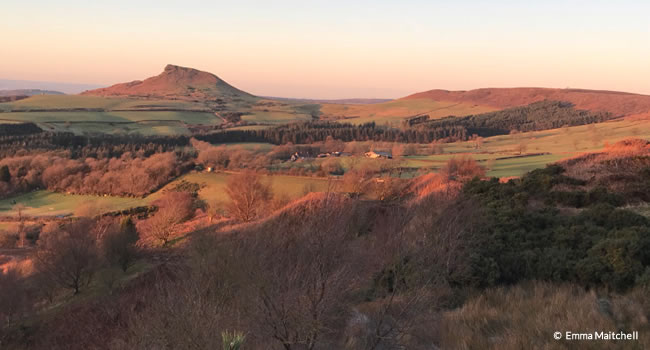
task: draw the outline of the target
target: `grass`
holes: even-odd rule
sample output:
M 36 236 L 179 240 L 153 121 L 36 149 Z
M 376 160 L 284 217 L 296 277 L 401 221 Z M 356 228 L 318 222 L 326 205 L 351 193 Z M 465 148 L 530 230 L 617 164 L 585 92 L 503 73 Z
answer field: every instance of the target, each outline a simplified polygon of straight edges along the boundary
M 599 295 L 593 291 L 589 292 L 579 286 L 569 285 L 555 285 L 547 283 L 536 282 L 516 286 L 487 290 L 467 302 L 458 309 L 443 313 L 441 323 L 441 341 L 440 348 L 447 349 L 572 349 L 576 348 L 595 349 L 650 349 L 650 338 L 644 336 L 650 329 L 647 319 L 647 312 L 650 301 L 646 290 L 635 290 L 624 295 Z M 595 332 L 617 332 L 622 329 L 627 332 L 639 331 L 639 341 L 573 340 L 554 340 L 553 333 L 557 331 L 578 333 Z
M 16 112 L 0 113 L 0 120 L 31 122 L 37 123 L 43 130 L 52 131 L 73 132 L 78 134 L 89 133 L 113 133 L 139 133 L 147 135 L 156 134 L 166 135 L 177 134 L 189 134 L 186 124 L 197 125 L 217 125 L 223 121 L 212 113 L 183 111 L 114 111 L 108 112 L 62 111 L 60 112 Z
M 174 100 L 152 100 L 121 98 L 110 98 L 93 96 L 71 95 L 37 95 L 22 100 L 4 103 L 0 103 L 0 111 L 21 111 L 37 109 L 71 109 L 75 108 L 98 109 L 110 110 L 121 109 L 139 109 L 162 108 L 172 109 L 199 110 L 205 109 L 202 104 L 193 102 Z
M 108 197 L 84 195 L 70 195 L 42 190 L 20 195 L 6 199 L 0 200 L 0 216 L 18 216 L 17 211 L 13 209 L 15 204 L 22 204 L 27 207 L 22 214 L 29 216 L 45 216 L 74 215 L 81 206 L 89 206 L 94 211 L 99 213 L 122 210 L 135 207 L 148 205 L 162 196 L 165 190 L 174 186 L 179 181 L 187 181 L 205 185 L 199 194 L 203 200 L 223 202 L 227 200 L 225 190 L 227 179 L 231 176 L 236 176 L 236 173 L 202 173 L 194 172 L 183 176 L 170 183 L 162 189 L 144 198 Z M 263 176 L 266 180 L 271 182 L 274 193 L 287 195 L 291 198 L 300 197 L 306 190 L 315 191 L 326 191 L 328 187 L 328 180 L 323 178 L 317 178 L 281 175 Z
M 399 124 L 406 117 L 413 116 L 419 114 L 427 114 L 433 119 L 454 115 L 458 116 L 488 112 L 495 110 L 494 108 L 470 104 L 434 101 L 429 99 L 412 99 L 408 100 L 396 100 L 379 104 L 363 105 L 354 105 L 322 104 L 321 111 L 325 116 L 353 118 L 354 119 L 342 119 L 339 121 L 359 124 L 373 121 L 379 124 Z
M 532 170 L 545 167 L 546 165 L 557 161 L 566 157 L 560 154 L 551 154 L 549 155 L 542 155 L 530 156 L 519 158 L 515 158 L 499 160 L 494 161 L 494 165 L 487 171 L 486 175 L 492 177 L 506 177 L 521 176 Z
M 13 208 L 15 203 L 22 204 L 28 207 L 23 211 L 24 215 L 33 216 L 52 216 L 73 214 L 77 209 L 84 205 L 92 205 L 102 212 L 106 212 L 125 209 L 133 207 L 145 205 L 150 202 L 148 198 L 143 199 L 133 198 L 92 196 L 88 195 L 69 195 L 42 190 L 28 193 L 6 199 L 0 200 L 0 215 L 16 216 L 17 212 Z
M 270 181 L 274 194 L 282 194 L 294 198 L 301 196 L 306 190 L 321 191 L 326 191 L 328 188 L 328 180 L 323 178 L 282 175 L 274 175 L 272 176 L 263 176 L 264 181 Z M 237 176 L 233 173 L 207 173 L 190 173 L 180 178 L 168 185 L 173 187 L 176 181 L 186 181 L 204 185 L 199 194 L 200 198 L 209 201 L 226 201 L 226 195 L 225 190 L 229 176 Z
M 488 168 L 487 176 L 501 177 L 520 176 L 527 172 L 554 162 L 588 152 L 595 152 L 604 148 L 605 142 L 610 144 L 632 137 L 650 139 L 650 124 L 647 120 L 621 119 L 596 124 L 526 133 L 515 135 L 506 135 L 484 138 L 481 148 L 477 149 L 474 142 L 470 141 L 442 144 L 445 153 L 438 155 L 405 157 L 406 166 L 412 167 L 436 169 L 440 167 L 451 157 L 462 155 L 468 155 L 474 158 Z M 535 155 L 506 159 L 496 159 L 507 157 L 517 156 L 519 152 L 516 147 L 523 142 L 526 146 L 526 154 L 549 153 L 542 155 Z

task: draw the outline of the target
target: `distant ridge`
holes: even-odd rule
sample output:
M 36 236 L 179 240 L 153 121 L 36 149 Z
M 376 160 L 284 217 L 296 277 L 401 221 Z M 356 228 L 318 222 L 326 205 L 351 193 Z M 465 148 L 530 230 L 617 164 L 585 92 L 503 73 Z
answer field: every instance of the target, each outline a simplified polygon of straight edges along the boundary
M 358 98 L 336 99 L 320 99 L 298 98 L 275 97 L 267 96 L 262 96 L 265 98 L 274 100 L 285 101 L 292 101 L 304 103 L 322 103 L 345 104 L 377 104 L 392 101 L 392 99 L 368 98 Z
M 417 93 L 403 98 L 400 100 L 429 99 L 437 101 L 442 101 L 478 104 L 502 109 L 511 107 L 522 106 L 545 100 L 563 101 L 573 103 L 577 108 L 595 111 L 606 111 L 621 116 L 645 113 L 650 111 L 650 96 L 631 93 L 599 90 L 536 88 L 524 87 L 526 88 L 486 88 L 464 91 L 433 90 Z
M 110 97 L 128 97 L 197 100 L 211 100 L 223 98 L 254 98 L 254 96 L 232 86 L 213 74 L 194 69 L 169 64 L 160 75 L 148 78 L 143 81 L 138 80 L 126 83 L 116 84 L 112 86 L 83 92 L 82 95 L 86 95 Z
M 13 90 L 0 90 L 0 96 L 24 96 L 45 95 L 63 95 L 63 92 L 49 90 L 33 89 L 15 89 Z
M 91 84 L 86 84 L 63 82 L 33 81 L 27 80 L 0 79 L 0 90 L 30 90 L 35 89 L 53 91 L 61 92 L 67 94 L 76 94 L 89 89 L 93 89 L 101 87 L 103 85 Z

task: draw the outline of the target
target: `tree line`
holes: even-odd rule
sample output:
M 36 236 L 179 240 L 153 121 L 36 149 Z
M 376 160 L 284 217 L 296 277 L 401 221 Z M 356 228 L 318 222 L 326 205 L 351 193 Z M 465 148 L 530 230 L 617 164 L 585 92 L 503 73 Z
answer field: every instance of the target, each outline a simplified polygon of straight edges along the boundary
M 428 143 L 438 140 L 464 140 L 470 136 L 465 128 L 453 126 L 446 128 L 409 128 L 403 129 L 381 126 L 373 122 L 356 125 L 344 123 L 315 121 L 289 124 L 266 129 L 244 130 L 227 130 L 214 133 L 194 135 L 197 139 L 213 143 L 256 142 L 265 142 L 277 145 L 292 143 L 297 144 L 307 144 L 324 141 L 329 137 L 345 142 L 360 141 L 394 142 L 413 143 Z
M 145 136 L 137 134 L 115 135 L 108 134 L 86 135 L 76 135 L 72 133 L 50 132 L 44 132 L 36 134 L 16 134 L 4 135 L 0 132 L 0 157 L 12 156 L 18 153 L 37 153 L 47 151 L 66 151 L 72 159 L 91 157 L 95 158 L 118 157 L 127 152 L 140 154 L 144 156 L 149 156 L 155 153 L 168 152 L 173 151 L 180 147 L 189 146 L 189 136 Z
M 244 130 L 226 130 L 213 133 L 195 135 L 197 139 L 214 143 L 253 142 L 265 142 L 277 145 L 290 143 L 297 144 L 307 144 L 323 141 L 330 137 L 346 142 L 355 141 L 372 141 L 414 143 L 430 143 L 434 141 L 450 142 L 467 140 L 475 136 L 487 137 L 507 134 L 514 130 L 521 131 L 536 131 L 562 127 L 582 125 L 602 122 L 616 117 L 610 113 L 578 110 L 570 103 L 554 101 L 541 101 L 526 106 L 511 108 L 499 111 L 463 117 L 452 116 L 437 120 L 433 120 L 399 128 L 379 125 L 373 122 L 356 125 L 345 123 L 315 121 L 289 124 L 266 129 Z
M 0 136 L 25 135 L 33 134 L 37 134 L 43 132 L 43 130 L 33 123 L 4 123 L 0 125 Z
M 576 126 L 597 123 L 609 120 L 616 116 L 608 112 L 596 112 L 575 109 L 572 103 L 557 101 L 539 101 L 526 106 L 510 108 L 499 111 L 461 117 L 450 116 L 446 118 L 424 122 L 418 126 L 424 129 L 437 129 L 452 130 L 458 127 L 464 128 L 467 135 L 476 135 L 484 137 L 508 134 L 511 130 L 517 130 L 522 132 L 537 131 L 558 128 L 565 126 Z

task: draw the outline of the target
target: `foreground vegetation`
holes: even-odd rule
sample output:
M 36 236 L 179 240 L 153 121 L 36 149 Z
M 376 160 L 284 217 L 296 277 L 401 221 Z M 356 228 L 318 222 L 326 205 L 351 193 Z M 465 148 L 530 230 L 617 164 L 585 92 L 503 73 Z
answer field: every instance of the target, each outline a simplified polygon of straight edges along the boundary
M 434 347 L 467 349 L 574 348 L 575 342 L 553 340 L 554 331 L 639 331 L 642 338 L 632 342 L 584 342 L 587 348 L 646 348 L 650 299 L 650 244 L 649 219 L 630 209 L 647 206 L 650 197 L 648 141 L 631 140 L 617 143 L 596 154 L 588 154 L 541 169 L 511 181 L 483 180 L 485 169 L 470 157 L 451 158 L 437 174 L 428 174 L 409 180 L 392 177 L 374 178 L 358 171 L 341 179 L 345 195 L 325 189 L 291 201 L 280 200 L 269 179 L 249 171 L 217 181 L 223 189 L 213 192 L 192 184 L 222 175 L 196 173 L 168 186 L 154 202 L 155 211 L 128 217 L 101 216 L 54 221 L 42 227 L 23 226 L 13 242 L 31 257 L 32 265 L 16 262 L 3 274 L 1 339 L 3 348 L 94 348 L 105 349 L 160 348 L 164 349 L 219 348 L 225 343 L 252 349 L 425 349 Z M 226 201 L 217 211 L 210 201 L 221 191 Z

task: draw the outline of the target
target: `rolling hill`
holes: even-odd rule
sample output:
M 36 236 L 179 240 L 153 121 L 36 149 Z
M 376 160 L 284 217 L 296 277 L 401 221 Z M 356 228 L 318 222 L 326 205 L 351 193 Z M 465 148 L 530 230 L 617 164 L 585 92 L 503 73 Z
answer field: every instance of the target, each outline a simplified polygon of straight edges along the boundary
M 63 95 L 63 92 L 49 90 L 33 89 L 15 89 L 13 90 L 0 90 L 0 96 L 23 96 L 44 95 Z
M 500 109 L 527 105 L 536 102 L 547 100 L 570 102 L 578 109 L 609 112 L 617 116 L 626 116 L 650 112 L 650 96 L 623 92 L 596 90 L 574 89 L 528 88 L 484 88 L 466 91 L 431 90 L 414 94 L 399 100 L 406 101 L 414 101 L 429 100 L 441 102 L 450 102 L 480 105 Z
M 547 100 L 569 102 L 577 109 L 598 112 L 608 112 L 615 116 L 650 116 L 650 96 L 623 92 L 573 89 L 527 88 L 488 88 L 464 91 L 430 90 L 394 100 L 346 100 L 334 101 L 259 97 L 232 86 L 214 74 L 190 68 L 168 64 L 160 74 L 149 78 L 86 91 L 78 95 L 40 95 L 14 100 L 0 101 L 0 119 L 9 122 L 35 122 L 45 130 L 74 132 L 79 134 L 100 132 L 111 133 L 188 134 L 197 128 L 207 131 L 225 127 L 255 128 L 317 119 L 347 122 L 357 124 L 370 122 L 399 126 L 405 118 L 427 114 L 431 120 L 452 116 L 478 115 Z

